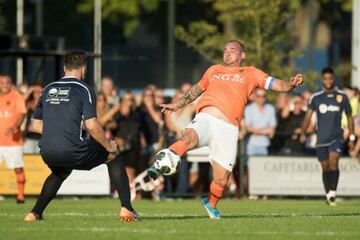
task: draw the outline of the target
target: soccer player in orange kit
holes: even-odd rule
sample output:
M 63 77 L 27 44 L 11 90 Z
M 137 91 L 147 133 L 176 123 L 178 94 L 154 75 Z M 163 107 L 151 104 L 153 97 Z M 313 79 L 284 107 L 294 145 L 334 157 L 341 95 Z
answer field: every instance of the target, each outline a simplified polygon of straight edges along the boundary
M 192 102 L 199 97 L 200 97 L 196 107 L 197 114 L 193 120 L 186 128 L 183 137 L 169 147 L 170 150 L 181 157 L 189 150 L 197 147 L 208 146 L 210 147 L 209 161 L 211 162 L 213 173 L 213 180 L 210 185 L 210 195 L 206 198 L 202 199 L 202 203 L 209 215 L 210 219 L 221 219 L 220 213 L 216 207 L 217 203 L 223 195 L 233 168 L 235 164 L 238 136 L 239 123 L 243 116 L 244 109 L 252 92 L 257 88 L 269 89 L 280 92 L 287 92 L 302 84 L 303 80 L 303 76 L 299 74 L 291 78 L 288 82 L 272 77 L 253 66 L 245 67 L 240 66 L 246 56 L 245 48 L 243 44 L 236 40 L 231 40 L 226 43 L 223 54 L 223 64 L 212 65 L 205 73 L 201 80 L 187 91 L 181 99 L 174 103 L 160 105 L 164 114 L 174 112 Z M 148 170 L 148 175 L 154 179 L 160 174 L 153 165 Z
M 4 160 L 9 169 L 14 169 L 17 184 L 18 192 L 16 199 L 17 199 L 17 203 L 24 203 L 25 199 L 24 191 L 25 185 L 25 180 L 23 156 L 23 145 L 24 143 L 22 134 L 20 127 L 26 115 L 26 110 L 24 98 L 19 92 L 13 89 L 11 78 L 9 75 L 4 74 L 0 74 L 0 165 Z

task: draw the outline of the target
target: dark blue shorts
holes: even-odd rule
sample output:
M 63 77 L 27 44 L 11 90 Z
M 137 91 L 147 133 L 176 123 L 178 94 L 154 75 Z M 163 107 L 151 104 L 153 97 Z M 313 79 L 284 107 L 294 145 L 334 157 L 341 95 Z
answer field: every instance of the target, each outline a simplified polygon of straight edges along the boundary
M 335 152 L 339 154 L 341 154 L 343 150 L 344 141 L 340 138 L 338 138 L 329 145 L 327 146 L 321 147 L 317 147 L 316 149 L 318 160 L 321 161 L 328 160 L 329 158 L 329 153 L 331 152 Z
M 72 151 L 70 152 L 64 151 L 60 154 L 58 150 L 56 151 L 41 151 L 41 154 L 44 161 L 50 168 L 57 168 L 59 167 L 74 170 L 89 170 L 102 164 L 106 162 L 110 153 L 99 143 L 93 139 L 89 139 L 87 143 L 86 148 L 78 151 Z

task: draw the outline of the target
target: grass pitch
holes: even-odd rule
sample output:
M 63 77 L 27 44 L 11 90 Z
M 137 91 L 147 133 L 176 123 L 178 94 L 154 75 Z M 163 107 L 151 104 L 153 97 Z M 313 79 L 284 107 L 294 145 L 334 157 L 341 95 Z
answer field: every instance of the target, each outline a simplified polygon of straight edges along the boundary
M 119 201 L 109 199 L 82 199 L 78 200 L 64 199 L 57 199 L 51 202 L 44 215 L 45 221 L 30 223 L 23 222 L 23 218 L 33 205 L 36 199 L 28 199 L 25 205 L 16 205 L 14 199 L 0 201 L 0 239 L 10 240 L 15 239 L 44 239 L 48 240 L 57 239 L 75 239 L 79 240 L 102 239 L 154 239 L 158 240 L 163 239 L 180 240 L 189 239 L 204 239 L 208 240 L 217 239 L 289 239 L 293 240 L 300 239 L 360 239 L 360 200 L 348 200 L 338 203 L 338 207 L 328 207 L 323 200 L 259 200 L 255 201 L 245 200 L 222 200 L 219 204 L 219 208 L 223 216 L 222 220 L 210 220 L 202 206 L 199 200 L 181 200 L 154 202 L 146 200 L 135 202 L 134 206 L 142 218 L 142 222 L 132 223 L 125 223 L 118 221 Z

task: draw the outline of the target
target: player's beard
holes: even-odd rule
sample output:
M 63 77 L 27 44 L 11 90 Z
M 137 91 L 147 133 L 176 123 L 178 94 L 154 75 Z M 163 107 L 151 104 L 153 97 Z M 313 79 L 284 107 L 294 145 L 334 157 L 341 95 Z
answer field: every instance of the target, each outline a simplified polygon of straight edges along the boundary
M 232 60 L 231 58 L 227 58 L 229 59 L 224 59 L 225 61 L 224 60 L 225 66 L 232 66 L 241 65 L 238 63 L 240 62 L 236 60 Z

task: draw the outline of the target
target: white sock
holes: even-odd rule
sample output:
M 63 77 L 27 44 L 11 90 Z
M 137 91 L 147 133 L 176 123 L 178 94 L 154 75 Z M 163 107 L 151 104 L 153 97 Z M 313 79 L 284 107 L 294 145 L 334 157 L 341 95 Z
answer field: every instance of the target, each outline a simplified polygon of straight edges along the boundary
M 332 197 L 334 197 L 335 199 L 336 195 L 336 191 L 330 190 L 326 195 L 327 200 L 328 200 Z

